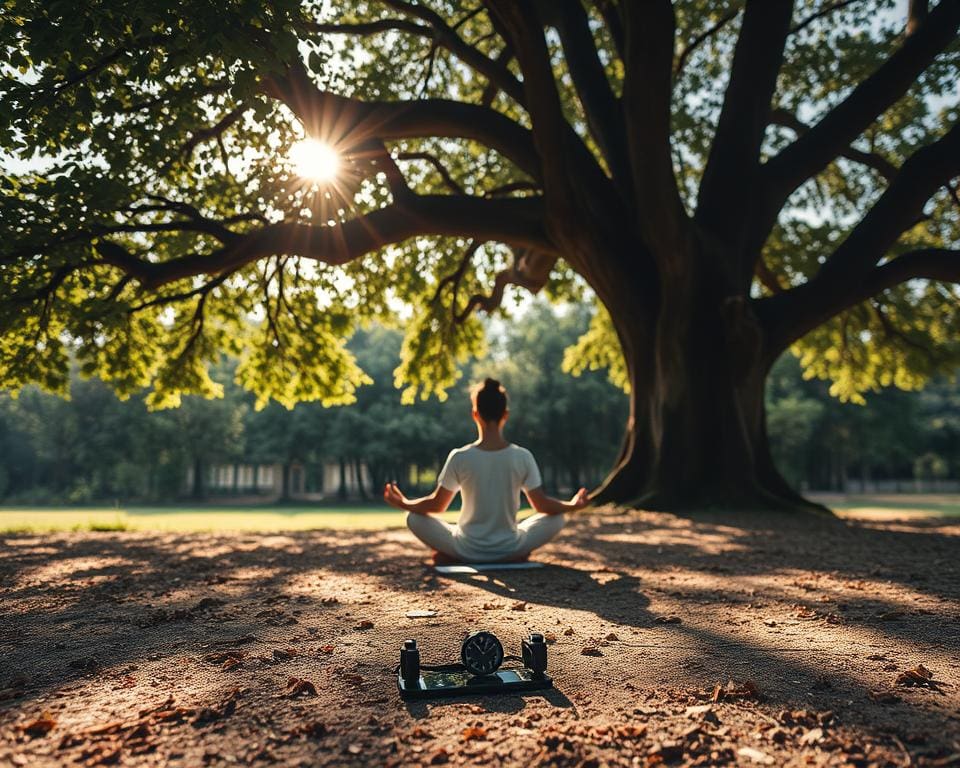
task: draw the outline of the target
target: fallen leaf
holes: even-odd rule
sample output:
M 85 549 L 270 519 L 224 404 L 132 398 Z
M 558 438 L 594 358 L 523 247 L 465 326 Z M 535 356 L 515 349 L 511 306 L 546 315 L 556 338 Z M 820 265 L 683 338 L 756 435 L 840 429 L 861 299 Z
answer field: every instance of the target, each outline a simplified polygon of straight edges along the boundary
M 315 685 L 311 682 L 307 680 L 294 677 L 290 677 L 287 682 L 285 695 L 289 697 L 296 697 L 302 695 L 317 696 L 317 691 Z
M 462 731 L 462 738 L 464 741 L 479 740 L 487 739 L 487 732 L 485 728 L 478 726 L 470 726 Z
M 746 758 L 753 762 L 765 765 L 772 765 L 776 762 L 773 757 L 761 751 L 751 747 L 743 747 L 737 750 L 738 756 Z
M 755 699 L 759 700 L 761 697 L 759 690 L 753 682 L 748 680 L 741 684 L 738 684 L 731 680 L 724 686 L 718 683 L 715 686 L 710 697 L 711 701 L 715 703 L 725 700 L 740 699 Z
M 567 636 L 571 636 L 575 634 L 574 629 L 570 627 L 563 631 L 563 635 Z
M 545 642 L 549 644 L 553 644 L 558 640 L 555 634 L 551 632 L 544 633 Z
M 441 747 L 433 753 L 428 762 L 433 765 L 444 764 L 449 762 L 449 754 L 445 748 Z
M 655 623 L 664 624 L 678 624 L 682 623 L 682 619 L 678 616 L 672 615 L 670 616 L 660 616 L 655 619 Z
M 354 630 L 368 630 L 374 628 L 374 624 L 372 621 L 364 619 L 366 620 L 361 620 L 358 624 L 354 626 Z
M 37 718 L 21 726 L 21 730 L 29 735 L 34 737 L 44 735 L 50 732 L 56 726 L 57 722 L 49 713 L 45 712 Z
M 527 608 L 527 602 L 523 601 L 518 601 L 510 606 L 510 610 L 515 611 L 525 611 Z
M 598 657 L 603 655 L 602 651 L 597 647 L 593 645 L 586 645 L 581 650 L 581 655 Z
M 610 641 L 618 641 L 619 639 L 618 635 L 612 632 L 605 636 L 605 640 Z
M 823 728 L 817 727 L 809 730 L 800 738 L 799 743 L 802 745 L 813 745 L 822 741 L 824 734 Z
M 947 685 L 943 682 L 932 679 L 934 674 L 921 663 L 914 668 L 906 670 L 898 675 L 895 682 L 899 685 L 921 687 L 926 687 L 940 692 L 942 686 Z
M 322 646 L 317 650 L 321 653 L 326 654 L 332 654 L 336 648 L 332 645 L 327 645 Z

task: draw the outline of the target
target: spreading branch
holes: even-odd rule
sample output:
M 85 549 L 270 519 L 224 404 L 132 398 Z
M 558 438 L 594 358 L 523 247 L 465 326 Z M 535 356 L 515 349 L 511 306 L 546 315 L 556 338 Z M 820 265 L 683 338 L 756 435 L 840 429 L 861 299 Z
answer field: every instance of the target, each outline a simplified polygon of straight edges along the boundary
M 273 223 L 235 237 L 228 245 L 211 253 L 192 254 L 161 262 L 143 260 L 107 237 L 93 243 L 102 262 L 115 266 L 137 279 L 144 287 L 153 289 L 170 282 L 202 274 L 217 275 L 265 258 L 282 254 L 303 256 L 332 265 L 341 265 L 386 246 L 419 235 L 472 237 L 485 241 L 499 241 L 521 248 L 530 248 L 551 252 L 553 248 L 542 229 L 542 201 L 532 197 L 491 199 L 449 195 L 414 195 L 410 194 L 387 206 L 342 224 L 323 226 L 292 222 Z
M 625 72 L 622 100 L 628 138 L 633 187 L 642 239 L 651 251 L 663 253 L 676 252 L 686 218 L 673 168 L 670 129 L 675 26 L 674 10 L 670 0 L 652 0 L 644 3 L 622 3 L 620 7 L 624 25 L 625 43 Z
M 771 111 L 771 102 L 781 64 L 793 8 L 793 0 L 748 0 L 734 56 L 730 78 L 707 163 L 700 185 L 696 220 L 704 228 L 719 235 L 727 244 L 736 248 L 741 244 L 743 229 L 752 214 L 751 196 L 731 194 L 732 189 L 750 189 L 759 170 L 760 148 Z
M 365 101 L 344 97 L 318 88 L 300 64 L 292 64 L 284 75 L 264 78 L 263 87 L 267 94 L 284 102 L 304 124 L 308 134 L 322 138 L 337 147 L 349 149 L 371 139 L 385 140 L 407 138 L 435 137 L 472 139 L 496 150 L 512 161 L 523 171 L 536 178 L 540 176 L 541 168 L 530 131 L 492 109 L 445 99 L 424 99 L 411 102 Z
M 682 50 L 677 59 L 675 67 L 675 80 L 679 80 L 690 57 L 695 51 L 712 37 L 722 30 L 727 24 L 738 16 L 740 12 L 740 8 L 734 8 L 724 14 L 715 22 L 702 32 L 695 36 Z
M 834 12 L 861 0 L 839 0 L 836 2 L 830 3 L 825 5 L 818 10 L 801 20 L 790 29 L 790 34 L 797 34 L 820 19 Z
M 456 181 L 442 162 L 437 156 L 431 153 L 423 151 L 415 152 L 401 152 L 396 155 L 397 159 L 406 161 L 417 160 L 426 162 L 430 164 L 440 176 L 444 184 L 452 191 L 457 194 L 465 194 L 463 187 Z
M 840 156 L 876 170 L 887 182 L 894 178 L 898 170 L 897 166 L 876 152 L 868 152 L 852 147 L 848 147 L 841 152 Z M 797 136 L 801 136 L 810 130 L 810 126 L 804 123 L 792 113 L 782 108 L 772 110 L 770 123 L 791 129 Z
M 784 293 L 758 302 L 758 311 L 765 320 L 773 347 L 782 349 L 837 313 L 896 283 L 912 277 L 952 280 L 958 273 L 955 252 L 936 249 L 916 250 L 906 262 L 904 255 L 891 260 L 879 268 L 875 267 L 903 233 L 917 222 L 928 199 L 954 176 L 960 175 L 960 123 L 939 140 L 917 151 L 905 163 L 877 202 L 810 281 Z
M 858 282 L 843 286 L 814 286 L 812 281 L 790 291 L 757 302 L 760 318 L 772 318 L 788 306 L 795 312 L 788 327 L 771 326 L 771 351 L 778 353 L 810 331 L 845 310 L 910 280 L 920 279 L 950 283 L 960 283 L 960 250 L 930 248 L 911 251 L 896 257 L 869 271 Z
M 567 64 L 590 131 L 615 177 L 623 177 L 629 174 L 629 163 L 621 108 L 611 89 L 589 25 L 589 19 L 580 0 L 564 0 L 558 3 L 554 0 L 551 4 L 554 9 L 556 23 Z
M 489 295 L 475 294 L 468 301 L 464 309 L 455 316 L 456 322 L 463 322 L 478 308 L 489 314 L 496 310 L 501 304 L 505 290 L 508 285 L 517 285 L 535 294 L 546 285 L 551 271 L 557 260 L 557 255 L 528 249 L 515 252 L 513 263 L 506 269 L 499 272 L 495 277 L 493 287 Z
M 933 61 L 955 38 L 960 21 L 960 0 L 942 0 L 919 29 L 904 42 L 884 63 L 816 124 L 764 166 L 764 185 L 767 191 L 769 226 L 789 195 L 807 179 L 817 174 L 846 149 L 876 119 L 900 99 Z
M 502 62 L 490 58 L 463 40 L 451 26 L 437 13 L 423 4 L 410 3 L 405 0 L 384 0 L 384 4 L 413 18 L 418 18 L 429 26 L 433 40 L 456 56 L 460 61 L 492 82 L 496 82 L 498 88 L 519 104 L 524 106 L 524 97 L 523 86 Z
M 487 4 L 493 20 L 513 47 L 523 75 L 523 84 L 527 105 L 532 121 L 532 134 L 538 155 L 547 160 L 541 164 L 545 193 L 552 205 L 571 213 L 574 207 L 570 165 L 566 159 L 568 124 L 564 116 L 561 102 L 540 20 L 531 3 L 526 0 L 488 0 Z

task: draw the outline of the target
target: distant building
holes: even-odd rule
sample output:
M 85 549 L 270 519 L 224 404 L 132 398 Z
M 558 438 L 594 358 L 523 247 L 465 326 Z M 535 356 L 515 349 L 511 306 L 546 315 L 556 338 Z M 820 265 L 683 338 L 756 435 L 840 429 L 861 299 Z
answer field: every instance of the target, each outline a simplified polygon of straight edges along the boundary
M 217 464 L 204 467 L 202 487 L 205 495 L 211 498 L 228 498 L 232 501 L 269 501 L 284 498 L 305 501 L 316 501 L 345 498 L 355 500 L 364 498 L 364 490 L 368 496 L 372 491 L 370 472 L 364 462 L 359 465 L 360 485 L 356 466 L 350 461 L 342 466 L 337 462 L 305 465 L 297 461 L 287 465 L 279 463 L 265 464 Z M 189 467 L 185 477 L 184 493 L 192 493 L 196 488 L 194 467 Z

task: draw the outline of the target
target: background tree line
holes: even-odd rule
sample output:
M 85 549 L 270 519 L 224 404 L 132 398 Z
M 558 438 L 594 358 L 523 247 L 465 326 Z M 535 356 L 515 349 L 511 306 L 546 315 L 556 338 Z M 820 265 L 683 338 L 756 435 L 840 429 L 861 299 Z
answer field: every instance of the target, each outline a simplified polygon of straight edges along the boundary
M 103 382 L 74 377 L 70 401 L 27 387 L 17 400 L 0 394 L 0 500 L 6 503 L 84 503 L 102 501 L 167 501 L 208 496 L 202 480 L 208 467 L 223 463 L 278 464 L 287 469 L 296 462 L 308 467 L 333 462 L 344 468 L 365 462 L 371 477 L 362 492 L 376 498 L 381 482 L 393 478 L 429 485 L 450 448 L 468 442 L 474 436 L 466 393 L 469 383 L 488 375 L 501 379 L 510 390 L 512 412 L 507 434 L 536 453 L 548 486 L 554 491 L 599 483 L 615 458 L 627 409 L 626 396 L 602 371 L 587 371 L 577 378 L 561 372 L 564 351 L 588 329 L 591 311 L 579 305 L 559 311 L 542 302 L 533 302 L 520 322 L 491 328 L 489 353 L 484 359 L 464 366 L 460 385 L 444 403 L 434 398 L 403 406 L 393 380 L 400 355 L 401 333 L 377 326 L 356 333 L 349 345 L 374 382 L 359 389 L 354 405 L 328 408 L 305 402 L 290 410 L 274 403 L 257 412 L 252 396 L 232 383 L 232 364 L 226 360 L 214 373 L 225 386 L 225 397 L 217 401 L 185 396 L 180 408 L 150 412 L 140 396 L 121 402 Z M 815 489 L 839 489 L 845 480 L 960 477 L 960 386 L 941 378 L 918 394 L 887 388 L 869 397 L 866 407 L 841 402 L 830 396 L 826 382 L 803 379 L 798 361 L 788 353 L 775 365 L 767 391 L 769 425 L 778 466 L 791 481 Z M 188 469 L 193 467 L 194 487 L 185 487 Z M 408 477 L 411 464 L 419 468 L 415 477 Z M 339 488 L 323 489 L 336 498 Z

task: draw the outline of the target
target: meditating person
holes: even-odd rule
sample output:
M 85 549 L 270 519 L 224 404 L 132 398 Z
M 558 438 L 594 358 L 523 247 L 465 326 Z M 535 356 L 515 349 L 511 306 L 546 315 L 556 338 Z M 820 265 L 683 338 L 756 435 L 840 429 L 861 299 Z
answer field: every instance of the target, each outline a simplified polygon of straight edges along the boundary
M 501 432 L 509 415 L 506 391 L 498 381 L 489 378 L 471 392 L 472 416 L 478 428 L 478 440 L 451 451 L 440 473 L 436 489 L 429 496 L 408 500 L 395 483 L 386 483 L 383 499 L 390 505 L 408 512 L 406 520 L 408 527 L 419 540 L 433 549 L 435 562 L 498 562 L 526 559 L 533 550 L 545 544 L 557 535 L 564 525 L 564 514 L 588 505 L 586 489 L 582 488 L 567 502 L 552 498 L 543 492 L 540 472 L 531 451 L 506 441 Z M 457 524 L 453 525 L 431 516 L 447 509 L 458 490 L 462 495 L 462 508 Z M 522 488 L 536 513 L 518 524 L 517 519 Z

